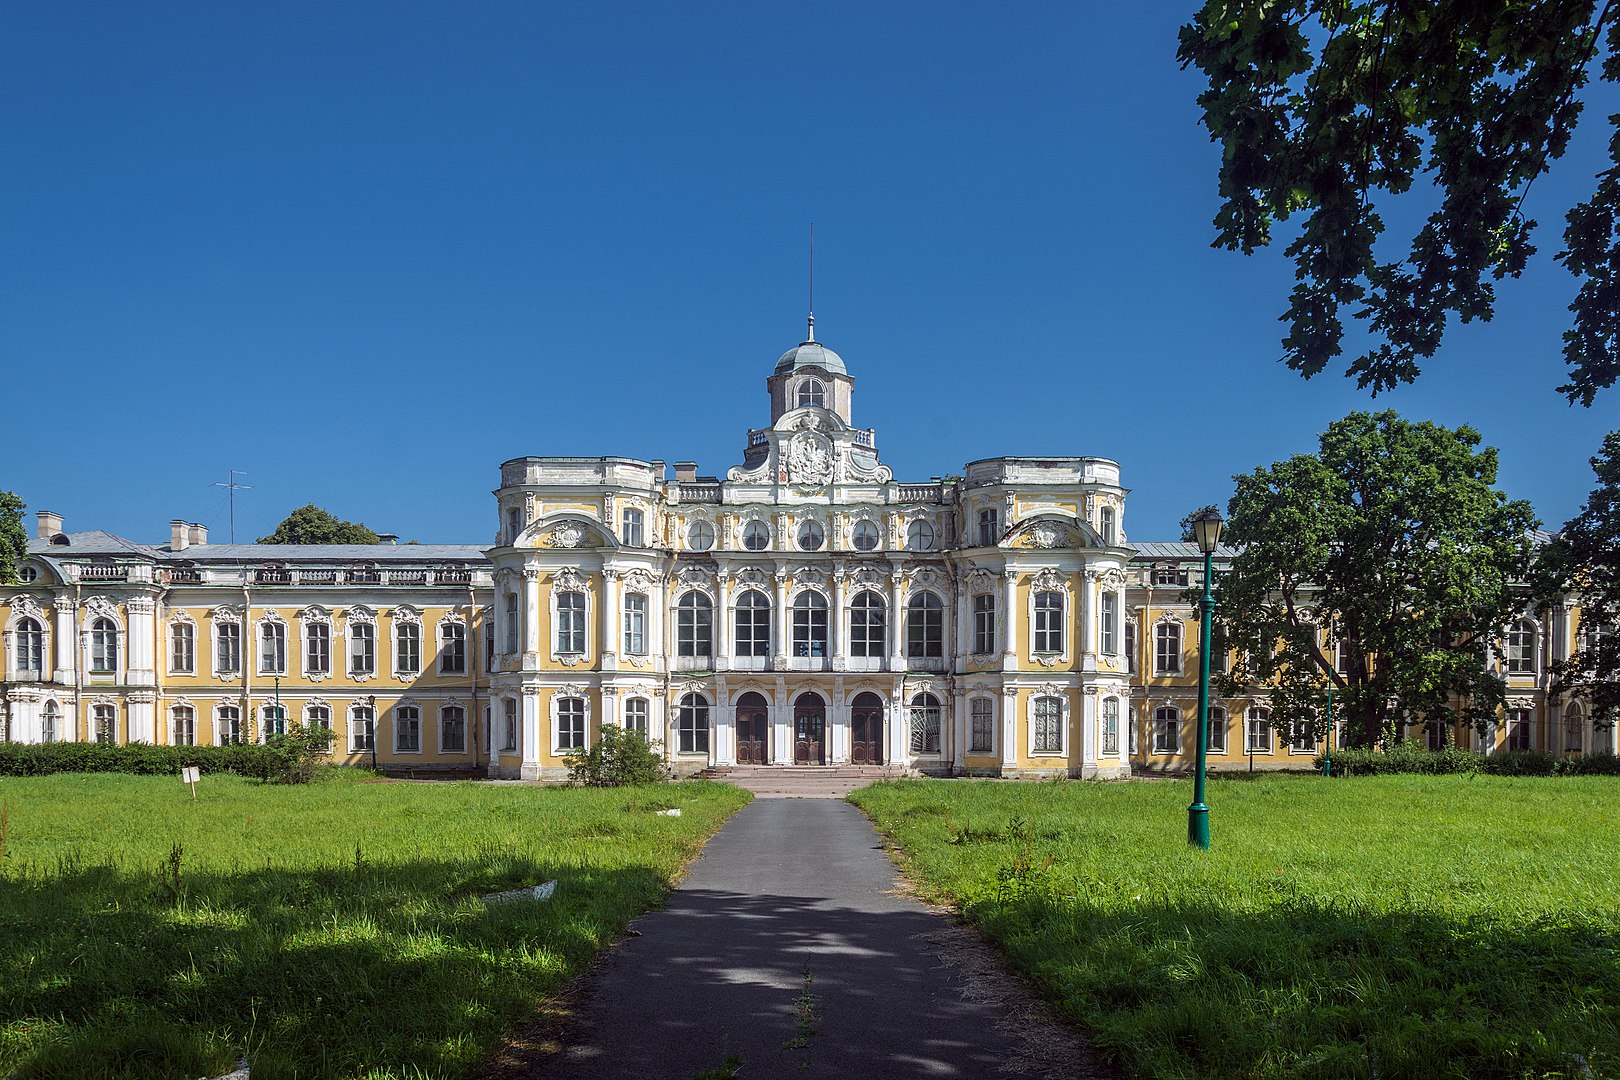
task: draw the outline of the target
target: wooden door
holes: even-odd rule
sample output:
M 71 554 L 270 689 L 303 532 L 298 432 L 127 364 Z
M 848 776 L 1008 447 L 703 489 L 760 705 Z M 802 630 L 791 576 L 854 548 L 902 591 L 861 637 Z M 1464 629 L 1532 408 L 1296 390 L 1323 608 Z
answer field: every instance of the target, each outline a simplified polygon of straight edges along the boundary
M 870 765 L 883 764 L 883 707 L 880 699 L 870 694 L 863 694 L 856 698 L 851 708 L 851 759 L 853 764 Z
M 804 694 L 795 705 L 795 715 L 794 763 L 802 765 L 825 764 L 825 705 L 815 694 Z
M 760 695 L 749 693 L 739 701 L 736 712 L 737 761 L 739 765 L 763 765 L 767 763 L 768 709 L 764 699 Z

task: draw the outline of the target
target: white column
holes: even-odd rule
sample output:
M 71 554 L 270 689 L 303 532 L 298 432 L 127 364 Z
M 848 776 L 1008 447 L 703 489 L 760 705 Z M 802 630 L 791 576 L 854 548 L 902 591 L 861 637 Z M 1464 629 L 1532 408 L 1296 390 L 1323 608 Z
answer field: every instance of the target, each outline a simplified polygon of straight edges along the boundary
M 972 633 L 969 591 L 966 580 L 958 580 L 956 584 L 956 622 L 953 652 L 954 657 L 965 657 L 970 655 L 973 643 L 971 637 Z
M 953 691 L 951 712 L 953 719 L 952 755 L 951 759 L 954 772 L 960 773 L 965 768 L 965 749 L 968 743 L 969 708 L 967 694 L 959 687 Z
M 714 642 L 715 654 L 714 661 L 718 670 L 728 668 L 731 652 L 731 638 L 732 616 L 730 609 L 731 597 L 731 583 L 729 575 L 724 569 L 718 575 L 718 586 L 717 590 L 718 602 L 714 615 Z
M 128 706 L 128 742 L 133 743 L 138 742 L 151 744 L 156 741 L 155 709 L 156 691 L 151 689 L 136 689 L 129 692 L 127 700 Z
M 535 568 L 524 568 L 523 573 L 522 653 L 521 662 L 523 668 L 531 670 L 538 667 L 541 648 L 540 635 L 541 620 L 539 578 L 539 570 Z
M 524 687 L 520 693 L 520 718 L 522 731 L 520 748 L 522 759 L 519 776 L 523 779 L 538 779 L 540 775 L 540 759 L 543 747 L 549 751 L 550 723 L 542 721 L 538 692 L 536 688 Z
M 908 767 L 912 766 L 912 760 L 903 689 L 897 685 L 888 696 L 889 728 L 887 743 L 892 749 L 890 760 Z
M 617 699 L 619 692 L 619 688 L 614 686 L 602 686 L 601 691 L 601 715 L 599 724 L 603 726 L 611 724 L 616 725 L 620 724 L 617 712 Z
M 735 710 L 729 703 L 726 683 L 723 676 L 717 676 L 715 684 L 715 703 L 713 711 L 713 743 L 711 749 L 711 760 L 718 765 L 736 765 Z
M 1100 588 L 1096 571 L 1087 570 L 1081 575 L 1079 588 L 1076 594 L 1076 617 L 1079 625 L 1080 657 L 1086 661 L 1084 668 L 1093 669 L 1095 665 L 1091 662 L 1098 649 L 1098 630 L 1095 615 L 1098 605 L 1094 598 Z
M 1097 687 L 1086 687 L 1082 696 L 1082 707 L 1078 734 L 1081 740 L 1081 763 L 1083 770 L 1096 770 L 1100 735 L 1099 720 L 1099 699 Z
M 126 639 L 128 647 L 128 683 L 147 687 L 155 685 L 154 645 L 155 641 L 155 600 L 146 596 L 134 596 L 125 601 L 128 615 L 128 630 Z
M 1018 735 L 1019 720 L 1017 714 L 1017 692 L 1015 688 L 1007 687 L 1002 689 L 1001 706 L 1001 725 L 1002 729 L 1001 750 L 1002 768 L 1006 770 L 1016 767 L 1017 761 Z
M 844 670 L 847 666 L 847 651 L 845 627 L 847 623 L 845 576 L 842 568 L 835 568 L 832 575 L 832 609 L 829 615 L 829 632 L 828 653 L 832 670 Z
M 827 760 L 829 764 L 848 764 L 851 759 L 851 747 L 849 711 L 845 701 L 844 679 L 840 676 L 834 676 L 832 698 L 828 705 L 827 722 Z
M 772 744 L 771 759 L 774 764 L 789 764 L 793 763 L 792 744 L 793 727 L 792 704 L 787 698 L 785 680 L 778 677 L 772 700 L 771 713 L 771 740 Z
M 65 596 L 59 596 L 56 601 L 55 616 L 55 630 L 52 636 L 51 644 L 55 654 L 53 681 L 60 685 L 69 686 L 74 685 L 78 654 L 80 646 L 77 632 L 76 605 Z
M 905 616 L 901 598 L 902 575 L 898 572 L 891 573 L 889 595 L 889 670 L 896 672 L 905 671 L 903 632 L 904 633 Z
M 1003 670 L 1014 670 L 1017 666 L 1017 630 L 1016 591 L 1017 573 L 1013 570 L 1004 570 L 1003 575 L 1003 597 L 1002 606 Z
M 620 603 L 620 572 L 613 569 L 604 569 L 602 573 L 603 578 L 600 625 L 601 631 L 600 661 L 602 670 L 617 670 L 617 659 L 621 643 L 618 630 Z
M 787 576 L 786 570 L 779 568 L 774 574 L 775 592 L 775 610 L 776 638 L 773 644 L 773 653 L 775 658 L 783 660 L 791 655 L 791 627 L 787 602 L 786 580 Z M 787 665 L 777 664 L 779 669 Z

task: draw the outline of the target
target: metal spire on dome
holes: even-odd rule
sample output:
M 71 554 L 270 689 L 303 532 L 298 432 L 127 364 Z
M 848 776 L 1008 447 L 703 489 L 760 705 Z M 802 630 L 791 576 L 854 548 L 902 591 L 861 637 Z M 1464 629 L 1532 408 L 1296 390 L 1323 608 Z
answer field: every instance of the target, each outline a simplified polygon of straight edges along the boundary
M 814 225 L 812 221 L 809 232 L 809 298 L 807 343 L 814 343 L 813 286 L 814 240 Z

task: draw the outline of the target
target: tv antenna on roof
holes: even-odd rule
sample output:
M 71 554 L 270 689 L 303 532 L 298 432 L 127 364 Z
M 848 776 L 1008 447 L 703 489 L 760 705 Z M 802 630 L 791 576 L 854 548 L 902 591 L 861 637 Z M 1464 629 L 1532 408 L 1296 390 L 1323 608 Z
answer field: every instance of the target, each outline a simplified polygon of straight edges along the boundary
M 234 545 L 234 497 L 236 490 L 252 489 L 252 485 L 241 484 L 235 481 L 235 475 L 246 475 L 244 470 L 230 469 L 227 482 L 216 482 L 210 486 L 227 488 L 230 510 L 230 542 Z

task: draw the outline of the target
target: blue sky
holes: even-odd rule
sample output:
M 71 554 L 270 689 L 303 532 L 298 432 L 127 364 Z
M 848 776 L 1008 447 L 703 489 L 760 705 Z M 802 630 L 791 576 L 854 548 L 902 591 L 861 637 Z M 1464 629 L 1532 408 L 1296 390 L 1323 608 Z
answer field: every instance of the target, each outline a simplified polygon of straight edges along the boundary
M 1095 454 L 1120 460 L 1131 494 L 1125 526 L 1135 540 L 1170 539 L 1183 512 L 1230 495 L 1230 475 L 1314 447 L 1315 433 L 1353 408 L 1378 407 L 1477 430 L 1502 453 L 1502 487 L 1556 526 L 1576 511 L 1593 483 L 1586 461 L 1620 417 L 1617 389 L 1584 411 L 1554 393 L 1573 280 L 1552 261 L 1564 209 L 1589 191 L 1618 95 L 1593 100 L 1574 148 L 1530 195 L 1542 250 L 1523 280 L 1505 283 L 1494 323 L 1455 328 L 1418 385 L 1372 399 L 1336 374 L 1305 382 L 1276 362 L 1290 269 L 1278 250 L 1250 258 L 1210 248 L 1218 153 L 1197 121 L 1198 75 L 1175 66 L 1175 31 L 1195 4 L 753 4 L 14 4 L 0 21 L 0 360 L 11 406 L 0 430 L 1 485 L 83 527 L 161 543 L 173 516 L 206 522 L 224 540 L 226 470 L 243 469 L 237 538 L 257 537 L 304 501 L 422 542 L 486 542 L 494 532 L 498 462 L 525 454 L 694 459 L 710 474 L 739 462 L 747 428 L 768 421 L 764 382 L 777 356 L 804 336 L 807 223 L 816 222 L 816 329 L 856 376 L 855 422 L 877 428 L 881 453 L 901 480 L 928 479 L 990 455 Z

